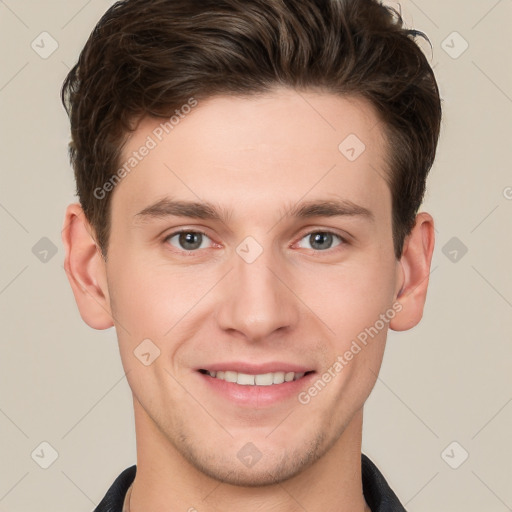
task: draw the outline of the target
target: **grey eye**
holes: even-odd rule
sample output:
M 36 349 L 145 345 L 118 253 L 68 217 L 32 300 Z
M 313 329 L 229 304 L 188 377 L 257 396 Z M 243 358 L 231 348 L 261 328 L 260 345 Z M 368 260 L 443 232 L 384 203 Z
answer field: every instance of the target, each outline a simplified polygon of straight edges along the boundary
M 307 240 L 310 246 L 304 248 L 309 248 L 322 251 L 333 247 L 333 242 L 334 238 L 339 238 L 337 239 L 342 240 L 340 236 L 334 233 L 326 231 L 318 231 L 307 234 L 302 240 Z M 340 241 L 339 243 L 334 245 L 334 246 L 338 245 L 343 242 Z
M 197 249 L 204 248 L 203 245 L 204 242 L 209 239 L 204 233 L 193 231 L 183 231 L 170 235 L 167 239 L 171 245 L 180 249 L 188 251 L 193 251 Z M 172 240 L 177 238 L 177 242 L 174 244 Z

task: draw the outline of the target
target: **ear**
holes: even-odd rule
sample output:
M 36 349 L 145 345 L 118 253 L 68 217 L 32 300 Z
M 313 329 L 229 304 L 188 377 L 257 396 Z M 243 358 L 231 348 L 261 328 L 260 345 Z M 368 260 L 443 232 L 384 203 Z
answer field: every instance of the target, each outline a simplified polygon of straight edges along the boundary
M 427 212 L 417 214 L 415 226 L 405 241 L 402 256 L 399 263 L 401 270 L 400 287 L 395 299 L 402 305 L 402 308 L 390 322 L 390 328 L 396 331 L 402 331 L 410 329 L 419 323 L 422 318 L 429 280 L 431 261 L 434 248 L 434 220 Z
M 74 203 L 67 206 L 62 233 L 62 239 L 65 250 L 64 268 L 72 289 L 80 314 L 85 323 L 95 329 L 106 329 L 114 325 L 111 312 L 106 275 L 106 265 L 100 250 L 93 236 L 94 231 L 89 224 L 79 203 Z

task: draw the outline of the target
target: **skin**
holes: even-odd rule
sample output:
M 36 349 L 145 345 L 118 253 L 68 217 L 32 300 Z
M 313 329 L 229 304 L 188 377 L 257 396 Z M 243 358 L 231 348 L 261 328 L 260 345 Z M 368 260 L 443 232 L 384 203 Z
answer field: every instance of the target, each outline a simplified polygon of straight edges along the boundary
M 399 262 L 393 252 L 390 189 L 383 178 L 386 144 L 376 113 L 367 101 L 321 93 L 277 89 L 258 97 L 215 97 L 201 102 L 113 189 L 111 235 L 106 263 L 101 256 L 92 230 L 78 204 L 68 205 L 64 224 L 65 268 L 83 320 L 96 330 L 116 326 L 122 362 L 133 394 L 137 445 L 137 472 L 131 496 L 131 510 L 266 511 L 369 511 L 362 493 L 361 454 L 363 406 L 376 381 L 383 356 L 388 328 L 399 331 L 413 328 L 422 317 L 434 244 L 434 223 L 429 213 L 419 213 Z M 216 361 L 283 361 L 309 366 L 321 376 L 366 328 L 373 325 L 394 303 L 402 308 L 308 404 L 301 404 L 295 396 L 270 406 L 240 407 L 210 389 L 196 370 Z M 136 222 L 136 213 L 166 196 L 182 200 L 209 201 L 232 211 L 225 221 L 171 217 Z M 282 215 L 301 200 L 348 199 L 374 213 L 374 222 L 358 215 L 302 219 Z M 139 148 L 162 120 L 143 119 L 124 147 L 124 158 Z M 177 237 L 167 238 L 180 228 L 206 232 L 200 248 L 187 252 Z M 355 161 L 349 161 L 337 147 L 352 132 L 367 146 Z M 159 348 L 161 355 L 146 367 L 134 354 L 136 347 L 147 337 Z M 249 265 L 235 249 L 249 235 L 264 249 L 260 256 Z M 241 463 L 236 453 L 250 441 L 263 456 L 250 468 Z M 335 236 L 318 247 L 310 235 L 328 230 L 345 238 L 345 243 Z

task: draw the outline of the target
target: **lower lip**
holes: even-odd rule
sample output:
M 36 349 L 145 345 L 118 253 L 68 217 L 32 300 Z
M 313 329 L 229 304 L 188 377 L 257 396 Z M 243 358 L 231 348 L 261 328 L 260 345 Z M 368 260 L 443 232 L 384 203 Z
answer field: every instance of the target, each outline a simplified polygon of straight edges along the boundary
M 265 386 L 247 385 L 242 385 L 211 377 L 207 374 L 197 372 L 204 382 L 208 386 L 215 392 L 238 405 L 256 408 L 270 406 L 293 397 L 297 397 L 301 390 L 308 386 L 311 380 L 314 376 L 315 372 L 310 373 L 298 380 Z

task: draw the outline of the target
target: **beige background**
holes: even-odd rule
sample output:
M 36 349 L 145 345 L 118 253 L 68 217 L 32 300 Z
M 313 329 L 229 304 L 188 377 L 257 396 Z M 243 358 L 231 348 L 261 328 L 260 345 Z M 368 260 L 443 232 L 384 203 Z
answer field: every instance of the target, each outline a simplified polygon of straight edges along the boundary
M 380 468 L 409 512 L 437 511 L 496 512 L 512 510 L 512 371 L 512 178 L 510 153 L 512 129 L 512 0 L 453 1 L 412 0 L 401 2 L 406 25 L 425 31 L 434 47 L 431 63 L 435 67 L 445 108 L 440 144 L 424 207 L 436 220 L 437 238 L 428 297 L 423 322 L 410 332 L 390 334 L 381 374 L 366 407 L 363 449 Z M 75 200 L 73 175 L 67 159 L 68 121 L 59 99 L 60 84 L 97 20 L 112 2 L 104 0 L 33 1 L 25 0 L 0 0 L 1 64 L 0 68 L 1 150 L 0 227 L 1 239 L 0 302 L 2 333 L 0 364 L 0 512 L 92 511 L 117 475 L 136 460 L 131 396 L 119 358 L 114 330 L 94 331 L 82 322 L 62 266 L 64 256 L 60 237 L 65 206 Z M 58 42 L 58 49 L 44 60 L 30 46 L 44 30 Z M 45 236 L 56 246 L 57 253 L 43 263 L 31 250 Z M 58 459 L 46 470 L 38 464 L 49 461 L 51 449 L 39 446 L 44 440 L 58 452 Z M 468 251 L 451 262 L 454 236 Z M 451 468 L 461 462 L 465 449 L 470 457 L 456 469 Z M 458 57 L 465 40 L 469 47 Z M 454 440 L 459 444 L 443 452 Z

